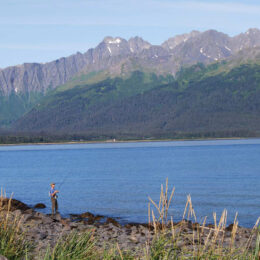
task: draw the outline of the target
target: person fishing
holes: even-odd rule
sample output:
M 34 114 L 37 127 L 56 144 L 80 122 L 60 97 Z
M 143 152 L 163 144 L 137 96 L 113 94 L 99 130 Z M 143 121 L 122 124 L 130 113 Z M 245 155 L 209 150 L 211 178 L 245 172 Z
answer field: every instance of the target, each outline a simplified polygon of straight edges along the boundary
M 55 183 L 51 183 L 51 186 L 50 193 L 49 193 L 51 198 L 52 208 L 52 216 L 54 216 L 54 211 L 55 213 L 55 214 L 59 212 L 58 211 L 57 193 L 59 193 L 59 191 L 57 190 L 55 190 Z

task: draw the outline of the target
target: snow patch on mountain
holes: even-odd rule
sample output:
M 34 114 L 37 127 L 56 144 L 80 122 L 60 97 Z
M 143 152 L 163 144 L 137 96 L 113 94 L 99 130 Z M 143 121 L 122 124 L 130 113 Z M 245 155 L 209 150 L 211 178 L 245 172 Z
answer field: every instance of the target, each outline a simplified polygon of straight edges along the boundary
M 110 40 L 107 42 L 110 44 L 120 44 L 121 43 L 121 39 L 117 38 L 116 39 Z
M 231 51 L 231 49 L 226 46 L 225 45 L 225 49 L 228 49 L 226 50 Z

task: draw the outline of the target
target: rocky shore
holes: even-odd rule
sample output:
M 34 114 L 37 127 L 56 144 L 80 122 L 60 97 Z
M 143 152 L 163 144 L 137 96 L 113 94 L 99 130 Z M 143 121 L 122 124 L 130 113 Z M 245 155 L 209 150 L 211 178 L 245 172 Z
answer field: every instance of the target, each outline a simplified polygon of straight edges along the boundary
M 32 255 L 33 259 L 40 259 L 39 256 L 44 254 L 48 247 L 53 248 L 59 239 L 73 231 L 80 232 L 93 232 L 96 242 L 97 249 L 108 248 L 117 245 L 122 251 L 127 250 L 138 257 L 144 252 L 144 248 L 151 244 L 156 235 L 160 234 L 160 227 L 156 231 L 153 225 L 146 224 L 130 223 L 125 225 L 121 225 L 114 219 L 103 216 L 96 216 L 88 212 L 78 215 L 72 215 L 68 218 L 62 218 L 59 213 L 52 217 L 51 215 L 41 213 L 19 201 L 13 199 L 8 211 L 8 198 L 1 201 L 1 217 L 4 218 L 7 211 L 10 219 L 19 219 L 21 231 L 25 233 L 26 240 L 30 241 L 34 244 L 34 249 Z M 211 238 L 216 235 L 216 239 L 217 243 L 222 243 L 223 247 L 230 247 L 231 242 L 234 242 L 234 247 L 239 249 L 243 247 L 247 244 L 249 250 L 255 247 L 256 239 L 256 231 L 248 228 L 237 227 L 235 237 L 233 233 L 233 225 L 218 230 L 218 234 L 216 234 L 216 227 L 212 225 L 205 226 L 203 227 L 197 223 L 193 223 L 186 220 L 177 223 L 167 225 L 164 231 L 165 236 L 178 238 L 176 242 L 177 249 L 184 247 L 188 250 L 194 250 L 194 245 L 199 241 L 200 246 L 206 245 Z

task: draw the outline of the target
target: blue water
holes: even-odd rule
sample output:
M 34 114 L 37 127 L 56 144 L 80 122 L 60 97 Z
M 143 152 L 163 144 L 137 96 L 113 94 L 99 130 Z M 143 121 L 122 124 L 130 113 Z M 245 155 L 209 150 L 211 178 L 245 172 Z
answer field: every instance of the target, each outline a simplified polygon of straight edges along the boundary
M 160 191 L 160 186 L 168 176 L 170 188 L 175 187 L 175 194 L 170 212 L 174 221 L 180 220 L 185 206 L 186 196 L 190 194 L 198 220 L 208 215 L 208 222 L 212 222 L 212 213 L 216 211 L 218 218 L 224 209 L 228 209 L 228 222 L 231 223 L 237 211 L 240 225 L 251 227 L 260 215 L 260 139 L 242 140 L 190 141 L 161 142 L 127 143 L 77 144 L 4 146 L 0 146 L 0 167 L 1 187 L 5 189 L 8 195 L 14 192 L 14 197 L 30 205 L 41 202 L 48 205 L 44 212 L 50 212 L 49 184 L 54 181 L 60 190 L 59 201 L 60 211 L 62 215 L 66 216 L 72 213 L 90 212 L 119 218 L 121 222 L 148 222 L 148 196 L 158 202 Z

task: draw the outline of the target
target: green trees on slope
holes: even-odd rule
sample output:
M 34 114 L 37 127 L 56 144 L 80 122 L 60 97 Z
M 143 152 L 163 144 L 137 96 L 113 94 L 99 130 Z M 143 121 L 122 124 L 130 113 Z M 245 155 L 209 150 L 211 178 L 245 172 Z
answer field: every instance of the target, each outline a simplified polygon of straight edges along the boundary
M 24 115 L 14 123 L 12 128 L 15 132 L 34 133 L 43 140 L 48 140 L 47 136 L 54 136 L 56 140 L 86 140 L 108 139 L 113 138 L 120 139 L 207 137 L 258 136 L 260 132 L 260 65 L 251 63 L 243 64 L 233 68 L 229 68 L 227 62 L 208 65 L 199 64 L 183 69 L 177 74 L 175 80 L 171 75 L 159 76 L 154 74 L 136 71 L 128 78 L 109 78 L 93 84 L 86 84 L 82 81 L 73 87 L 66 88 L 62 87 L 50 92 L 44 97 L 32 96 L 29 103 L 28 95 L 24 97 L 13 96 L 15 103 L 14 110 L 19 110 L 19 116 Z M 18 114 L 12 117 L 7 115 L 13 110 L 6 109 L 5 116 L 10 120 L 6 124 L 17 118 Z M 0 107 L 7 103 L 1 102 Z M 0 117 L 3 123 L 3 118 L 0 112 Z M 32 110 L 26 113 L 32 106 Z M 37 105 L 33 106 L 37 101 Z

